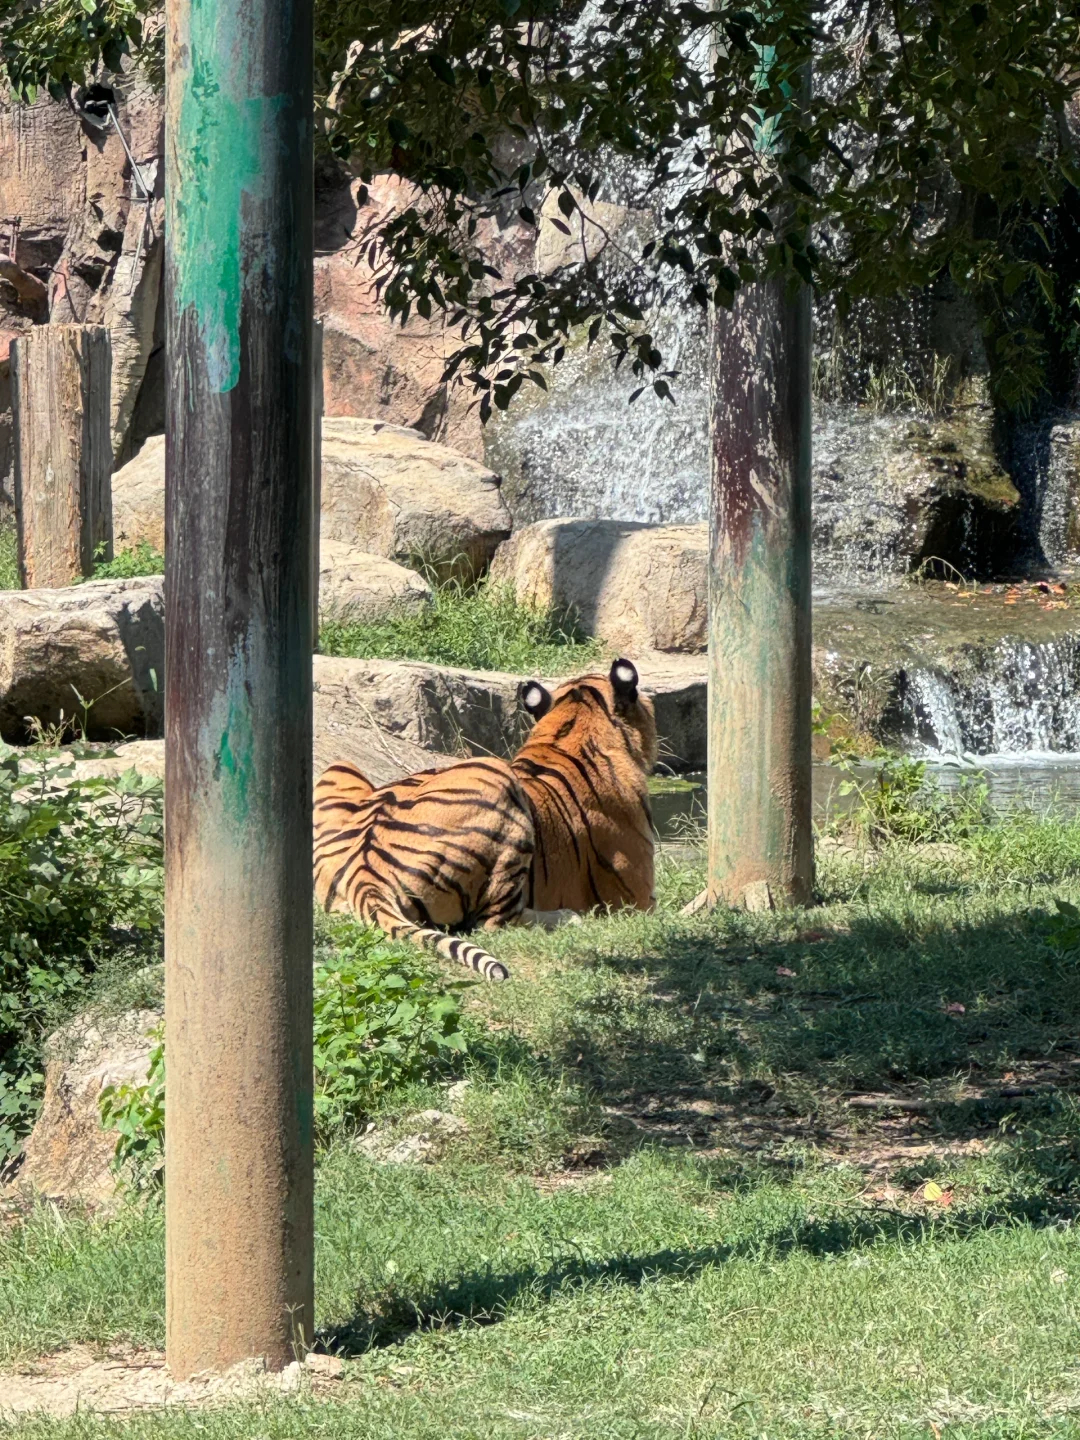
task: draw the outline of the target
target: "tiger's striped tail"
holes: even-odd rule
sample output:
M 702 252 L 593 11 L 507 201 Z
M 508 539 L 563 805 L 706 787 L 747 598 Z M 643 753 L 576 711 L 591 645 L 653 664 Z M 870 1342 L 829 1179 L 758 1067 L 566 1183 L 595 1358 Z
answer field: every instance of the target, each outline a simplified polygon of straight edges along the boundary
M 407 920 L 391 902 L 385 900 L 378 903 L 369 917 L 392 941 L 406 940 L 421 948 L 430 950 L 447 959 L 472 969 L 489 981 L 503 981 L 510 977 L 505 965 L 482 948 L 470 942 L 430 927 L 419 926 Z

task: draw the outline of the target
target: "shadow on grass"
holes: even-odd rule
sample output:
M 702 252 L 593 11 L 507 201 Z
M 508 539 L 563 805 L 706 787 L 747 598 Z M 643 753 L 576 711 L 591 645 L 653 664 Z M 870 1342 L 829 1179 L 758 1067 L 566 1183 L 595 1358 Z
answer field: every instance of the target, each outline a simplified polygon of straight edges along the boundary
M 1042 1196 L 1021 1197 L 941 1218 L 866 1208 L 853 1215 L 815 1218 L 751 1239 L 693 1249 L 666 1248 L 644 1255 L 619 1255 L 597 1260 L 564 1260 L 545 1269 L 526 1267 L 500 1272 L 490 1269 L 458 1275 L 417 1295 L 389 1295 L 377 1312 L 360 1310 L 343 1324 L 325 1329 L 317 1338 L 319 1348 L 348 1357 L 394 1344 L 414 1333 L 471 1324 L 496 1324 L 504 1318 L 516 1299 L 525 1296 L 544 1302 L 571 1288 L 617 1284 L 636 1287 L 659 1279 L 692 1280 L 705 1270 L 737 1260 L 778 1260 L 798 1252 L 819 1258 L 838 1256 L 892 1242 L 916 1243 L 929 1238 L 961 1240 L 1018 1223 L 1052 1225 L 1073 1218 L 1080 1206 L 1047 1204 Z
M 865 915 L 847 920 L 844 930 L 815 930 L 810 915 L 802 939 L 771 940 L 725 934 L 718 929 L 657 927 L 644 949 L 604 947 L 591 968 L 614 982 L 583 985 L 559 1023 L 566 1028 L 555 1059 L 573 1068 L 604 1095 L 626 1100 L 676 1090 L 727 1091 L 750 1080 L 768 1090 L 796 1076 L 805 1087 L 842 1092 L 909 1087 L 956 1077 L 987 1086 L 1025 1065 L 1057 1055 L 1066 1069 L 1080 1033 L 1080 962 L 1065 961 L 1044 943 L 1041 917 L 1018 915 L 960 925 Z M 620 974 L 648 977 L 646 996 L 615 982 Z

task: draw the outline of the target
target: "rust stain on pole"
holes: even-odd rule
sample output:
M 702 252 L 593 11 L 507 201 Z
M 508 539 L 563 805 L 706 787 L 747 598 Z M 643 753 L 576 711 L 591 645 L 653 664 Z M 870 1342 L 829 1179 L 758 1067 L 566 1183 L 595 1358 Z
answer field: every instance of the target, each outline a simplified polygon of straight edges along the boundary
M 167 0 L 166 282 L 168 315 L 166 777 L 166 1032 L 168 1075 L 166 1122 L 167 1359 L 176 1377 L 260 1356 L 275 1368 L 288 1363 L 313 1330 L 313 1201 L 311 1018 L 312 909 L 311 880 L 312 58 L 312 0 Z

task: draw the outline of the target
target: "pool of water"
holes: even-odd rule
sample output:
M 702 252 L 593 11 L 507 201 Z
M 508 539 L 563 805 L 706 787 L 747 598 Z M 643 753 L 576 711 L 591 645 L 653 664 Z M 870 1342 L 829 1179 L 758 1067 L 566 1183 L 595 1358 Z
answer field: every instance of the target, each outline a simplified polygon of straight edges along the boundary
M 1080 753 L 983 756 L 976 765 L 927 762 L 927 772 L 944 790 L 955 789 L 963 777 L 980 777 L 988 786 L 990 801 L 1001 812 L 1017 806 L 1069 816 L 1080 813 Z M 705 822 L 706 778 L 704 771 L 679 777 L 678 789 L 666 789 L 652 795 L 652 810 L 661 839 L 678 839 Z M 851 775 L 829 764 L 815 764 L 813 771 L 814 818 L 820 821 L 842 812 L 853 803 L 853 797 L 840 794 L 841 786 Z M 855 779 L 872 780 L 876 766 L 866 764 L 855 767 Z

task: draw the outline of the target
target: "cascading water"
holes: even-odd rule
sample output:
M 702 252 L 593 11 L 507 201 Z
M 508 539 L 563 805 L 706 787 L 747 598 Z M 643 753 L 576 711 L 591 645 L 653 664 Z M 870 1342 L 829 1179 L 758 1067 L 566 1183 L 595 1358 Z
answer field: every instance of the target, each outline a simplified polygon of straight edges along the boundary
M 948 756 L 1080 754 L 1080 638 L 1079 634 L 1041 643 L 1007 639 L 972 657 L 970 664 L 949 673 L 936 669 L 908 671 L 898 701 L 900 728 L 925 754 Z

